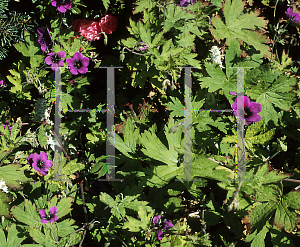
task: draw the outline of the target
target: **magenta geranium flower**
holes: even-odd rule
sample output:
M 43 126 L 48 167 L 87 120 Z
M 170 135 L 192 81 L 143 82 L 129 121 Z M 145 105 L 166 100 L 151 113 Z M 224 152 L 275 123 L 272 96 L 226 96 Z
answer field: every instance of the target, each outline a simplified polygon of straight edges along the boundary
M 64 67 L 64 63 L 62 59 L 60 59 L 66 57 L 66 53 L 63 51 L 61 51 L 57 53 L 53 52 L 51 52 L 47 54 L 48 56 L 43 60 L 45 61 L 47 65 L 51 65 L 51 69 L 54 71 L 58 71 L 59 67 L 59 66 Z
M 7 121 L 5 121 L 5 125 L 3 125 L 4 129 L 5 127 L 9 127 L 9 128 L 9 131 L 11 131 L 12 127 L 10 127 L 9 126 L 9 122 Z
M 10 132 L 12 128 L 13 127 L 9 127 L 9 122 L 7 121 L 6 120 L 4 125 L 2 125 L 4 128 L 4 130 L 7 126 L 9 129 Z M 5 140 L 8 142 L 8 139 Z M 4 136 L 4 134 L 1 135 Z
M 35 169 L 34 170 L 39 172 L 43 175 L 46 176 L 48 173 L 49 168 L 53 165 L 51 160 L 48 160 L 48 154 L 42 151 L 39 156 L 37 153 L 33 154 L 30 154 L 28 158 L 27 158 L 29 165 L 33 165 L 31 166 Z
M 59 213 L 57 211 L 57 207 L 53 206 L 52 206 L 49 211 L 49 215 L 47 215 L 44 209 L 40 209 L 39 212 L 41 218 L 41 222 L 45 224 L 49 222 L 53 222 L 57 220 L 58 218 L 59 217 L 55 214 Z
M 37 31 L 39 35 L 38 42 L 41 46 L 41 50 L 44 51 L 46 51 L 52 44 L 52 38 L 50 34 L 49 30 L 46 26 L 44 31 L 43 29 L 39 27 L 38 26 Z
M 252 122 L 258 122 L 261 120 L 261 116 L 256 113 L 260 113 L 258 112 L 262 111 L 262 105 L 258 103 L 254 102 L 251 102 L 249 98 L 245 96 L 238 96 L 235 100 L 235 101 L 232 105 L 233 110 L 234 108 L 234 115 L 237 116 L 237 114 L 242 121 L 245 120 L 245 125 L 248 125 Z M 244 116 L 242 116 L 241 110 L 242 112 L 243 108 L 237 109 L 238 102 L 239 100 L 239 105 L 243 105 L 244 107 Z
M 53 4 L 51 5 L 58 8 L 56 9 L 60 12 L 64 12 L 63 13 L 67 11 L 68 8 L 69 10 L 72 6 L 72 1 L 70 0 L 52 0 L 51 4 Z
M 3 80 L 1 80 L 0 83 L 0 87 L 4 88 L 6 85 L 3 84 Z
M 89 58 L 83 56 L 80 52 L 76 52 L 73 57 L 74 58 L 70 58 L 66 59 L 67 65 L 70 66 L 70 70 L 73 75 L 77 75 L 79 73 L 83 74 L 87 73 L 88 69 L 89 62 Z
M 158 227 L 157 234 L 157 235 L 159 242 L 162 238 L 163 240 L 164 234 L 163 230 L 167 230 L 173 227 L 174 226 L 170 221 L 166 219 L 162 222 L 161 221 L 161 217 L 162 216 L 158 215 L 154 217 L 153 218 L 153 223 L 154 227 Z
M 286 12 L 285 10 L 285 14 L 289 17 L 289 19 L 295 23 L 300 23 L 300 18 L 299 14 L 295 12 L 295 14 L 291 8 L 288 8 Z
M 189 5 L 192 6 L 193 4 L 193 0 L 181 0 L 180 2 L 180 6 L 183 7 L 188 7 Z
M 147 45 L 146 46 L 145 42 L 138 42 L 140 43 L 139 48 L 139 50 L 144 51 L 148 50 Z

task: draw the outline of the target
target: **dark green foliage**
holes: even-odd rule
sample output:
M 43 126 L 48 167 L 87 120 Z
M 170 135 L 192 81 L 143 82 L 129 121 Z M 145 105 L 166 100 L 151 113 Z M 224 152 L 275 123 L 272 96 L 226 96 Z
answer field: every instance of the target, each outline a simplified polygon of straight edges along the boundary
M 17 43 L 24 41 L 24 31 L 27 30 L 32 32 L 36 31 L 37 24 L 35 20 L 31 18 L 31 16 L 25 13 L 18 13 L 14 11 L 8 11 L 8 4 L 9 0 L 1 0 L 0 5 L 0 38 L 1 42 L 0 47 L 0 60 L 2 60 L 8 56 L 8 48 Z

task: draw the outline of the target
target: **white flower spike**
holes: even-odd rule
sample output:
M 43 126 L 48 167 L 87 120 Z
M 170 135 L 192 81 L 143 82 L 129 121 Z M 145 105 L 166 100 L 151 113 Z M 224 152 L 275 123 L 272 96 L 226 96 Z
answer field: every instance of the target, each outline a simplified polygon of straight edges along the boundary
M 210 52 L 211 61 L 214 63 L 220 64 L 219 65 L 221 69 L 225 68 L 223 67 L 221 59 L 224 55 L 221 55 L 221 51 L 220 53 L 221 48 L 219 48 L 216 46 L 212 46 L 211 50 L 209 50 Z
M 0 182 L 0 188 L 3 192 L 8 193 L 8 187 L 6 185 L 4 179 L 3 181 L 3 177 Z

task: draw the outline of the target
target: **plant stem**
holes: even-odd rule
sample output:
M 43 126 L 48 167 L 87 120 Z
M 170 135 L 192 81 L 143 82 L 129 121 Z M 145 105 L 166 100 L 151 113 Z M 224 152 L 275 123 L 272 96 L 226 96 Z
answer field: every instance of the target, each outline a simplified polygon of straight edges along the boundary
M 50 223 L 51 228 L 55 236 L 56 242 L 60 245 L 58 246 L 62 247 L 58 240 L 58 236 L 57 236 L 52 224 Z

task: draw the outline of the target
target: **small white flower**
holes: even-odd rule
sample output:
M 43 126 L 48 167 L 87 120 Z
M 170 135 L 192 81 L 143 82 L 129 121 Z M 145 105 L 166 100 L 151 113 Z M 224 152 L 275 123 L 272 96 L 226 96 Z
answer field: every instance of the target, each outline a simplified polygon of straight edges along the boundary
M 48 138 L 47 143 L 47 145 L 45 145 L 45 148 L 48 149 L 48 145 L 50 145 L 51 148 L 54 152 L 55 150 L 55 146 L 58 146 L 59 148 L 59 144 L 58 142 L 54 137 L 54 136 L 50 131 L 50 134 L 45 133 L 45 134 Z
M 3 192 L 8 193 L 8 187 L 6 185 L 4 179 L 3 181 L 3 177 L 0 182 L 0 188 Z
M 225 55 L 221 55 L 221 51 L 220 53 L 221 48 L 219 48 L 216 46 L 212 46 L 211 50 L 209 50 L 210 52 L 211 61 L 214 63 L 220 64 L 219 65 L 221 69 L 224 68 L 222 64 L 221 58 Z

